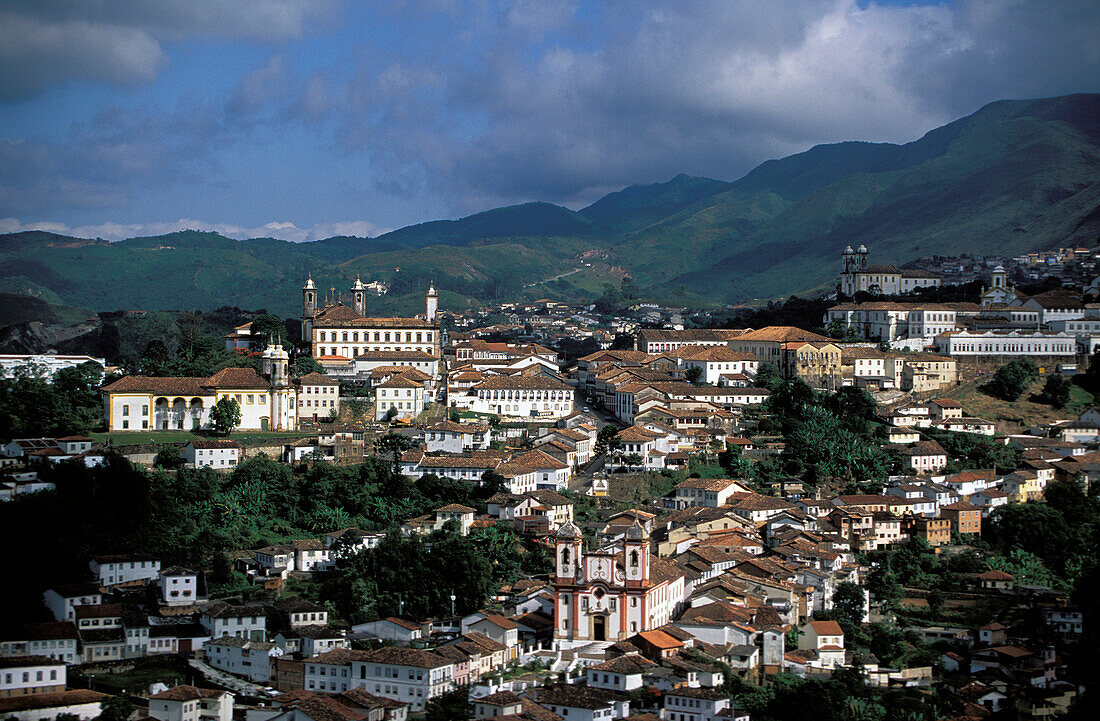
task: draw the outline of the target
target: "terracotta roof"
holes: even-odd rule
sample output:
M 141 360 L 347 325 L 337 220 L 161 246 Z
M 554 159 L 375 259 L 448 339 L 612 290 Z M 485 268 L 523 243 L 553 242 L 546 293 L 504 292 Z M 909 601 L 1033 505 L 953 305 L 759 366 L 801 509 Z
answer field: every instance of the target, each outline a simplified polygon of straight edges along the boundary
M 270 387 L 269 383 L 252 368 L 235 368 L 231 367 L 220 370 L 205 381 L 204 385 L 213 388 L 246 389 L 266 389 Z
M 377 388 L 423 388 L 423 381 L 417 381 L 402 375 L 397 375 L 383 383 L 375 387 Z
M 791 326 L 769 326 L 756 330 L 752 330 L 738 336 L 736 340 L 741 341 L 802 342 L 834 342 L 832 338 Z
M 206 689 L 200 689 L 193 686 L 185 685 L 180 685 L 151 696 L 149 698 L 155 700 L 187 701 L 205 698 L 219 698 L 229 692 Z
M 572 391 L 572 388 L 552 378 L 545 376 L 491 376 L 484 381 L 471 387 L 475 389 L 492 390 L 496 389 L 513 390 L 517 389 L 522 390 L 561 390 Z
M 431 361 L 438 360 L 436 356 L 425 351 L 419 350 L 392 350 L 390 351 L 366 351 L 355 356 L 355 360 L 360 361 L 410 360 Z
M 102 388 L 103 392 L 114 393 L 153 393 L 166 395 L 195 396 L 210 395 L 209 390 L 204 387 L 209 378 L 191 377 L 162 377 L 126 376 Z
M 810 621 L 810 625 L 818 635 L 837 635 L 844 636 L 843 631 L 838 622 L 831 620 L 825 621 Z
M 339 380 L 330 377 L 317 372 L 311 372 L 296 379 L 295 382 L 300 385 L 339 385 Z
M 52 709 L 101 702 L 109 698 L 110 695 L 89 690 L 78 689 L 52 693 L 19 695 L 6 698 L 0 698 L 0 714 L 14 714 L 18 712 L 39 709 Z

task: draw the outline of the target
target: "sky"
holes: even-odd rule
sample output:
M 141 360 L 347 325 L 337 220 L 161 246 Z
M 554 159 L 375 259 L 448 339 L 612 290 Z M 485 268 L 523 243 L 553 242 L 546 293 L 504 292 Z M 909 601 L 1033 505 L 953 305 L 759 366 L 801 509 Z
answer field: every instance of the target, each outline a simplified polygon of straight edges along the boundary
M 0 233 L 36 228 L 112 240 L 188 228 L 216 230 L 235 238 L 268 236 L 303 242 L 339 234 L 371 236 L 402 226 L 532 200 L 579 208 L 627 185 L 665 181 L 681 173 L 734 181 L 760 162 L 839 140 L 906 142 L 995 100 L 1100 91 L 1100 3 L 1095 0 L 981 0 L 881 2 L 862 0 L 599 0 L 382 0 L 5 0 L 0 6 Z

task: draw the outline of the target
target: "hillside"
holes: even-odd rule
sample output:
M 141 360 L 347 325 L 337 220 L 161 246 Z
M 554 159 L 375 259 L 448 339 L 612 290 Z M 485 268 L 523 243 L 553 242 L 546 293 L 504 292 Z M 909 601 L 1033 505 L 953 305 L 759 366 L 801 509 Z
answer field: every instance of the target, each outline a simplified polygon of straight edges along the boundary
M 764 163 L 734 182 L 680 175 L 666 182 L 625 188 L 577 211 L 546 203 L 527 203 L 399 229 L 375 238 L 337 237 L 299 244 L 268 238 L 237 241 L 213 233 L 189 231 L 110 243 L 37 232 L 0 235 L 0 292 L 25 294 L 54 305 L 102 310 L 129 309 L 210 308 L 227 304 L 296 316 L 302 279 L 311 271 L 319 288 L 344 290 L 358 276 L 391 282 L 391 294 L 370 300 L 370 312 L 407 312 L 419 308 L 428 280 L 434 280 L 446 306 L 462 308 L 493 300 L 518 297 L 591 298 L 600 293 L 603 283 L 630 274 L 645 295 L 686 303 L 724 303 L 826 290 L 835 285 L 842 247 L 867 244 L 875 261 L 899 264 L 927 254 L 1014 253 L 1067 245 L 1094 246 L 1100 238 L 1100 95 L 1073 95 L 1059 98 L 996 102 L 906 144 L 848 142 L 817 146 L 802 153 Z

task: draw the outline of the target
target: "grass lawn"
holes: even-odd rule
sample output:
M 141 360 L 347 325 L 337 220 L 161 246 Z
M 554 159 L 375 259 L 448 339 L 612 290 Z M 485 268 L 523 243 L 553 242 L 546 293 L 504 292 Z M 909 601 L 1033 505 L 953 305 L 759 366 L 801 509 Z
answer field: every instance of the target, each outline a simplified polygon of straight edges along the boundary
M 152 683 L 163 682 L 170 687 L 187 681 L 176 668 L 166 667 L 159 667 L 136 668 L 130 671 L 114 674 L 97 674 L 89 677 L 99 687 L 108 687 L 135 693 L 145 692 Z
M 995 424 L 997 432 L 1001 434 L 1019 433 L 1034 425 L 1075 417 L 1094 404 L 1093 395 L 1076 385 L 1071 385 L 1071 402 L 1064 410 L 1030 400 L 1041 392 L 1047 376 L 1043 376 L 1015 402 L 1007 402 L 987 395 L 980 390 L 980 386 L 987 381 L 988 377 L 964 383 L 944 395 L 958 401 L 963 405 L 966 415 L 982 418 Z
M 140 444 L 162 444 L 175 443 L 186 444 L 188 441 L 216 436 L 205 436 L 186 431 L 144 431 L 110 432 L 94 432 L 90 434 L 94 441 L 102 443 L 109 439 L 119 445 Z M 241 431 L 230 434 L 228 438 L 237 441 L 246 446 L 266 445 L 269 441 L 298 438 L 310 435 L 308 431 L 280 432 Z

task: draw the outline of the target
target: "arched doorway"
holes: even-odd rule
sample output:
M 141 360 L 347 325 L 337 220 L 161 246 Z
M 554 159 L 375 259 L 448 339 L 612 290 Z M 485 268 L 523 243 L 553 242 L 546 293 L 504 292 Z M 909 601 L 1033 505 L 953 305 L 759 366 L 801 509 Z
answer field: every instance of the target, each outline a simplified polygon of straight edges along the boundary
M 192 398 L 189 406 L 190 428 L 192 430 L 197 430 L 201 428 L 204 405 L 202 399 L 198 398 Z
M 171 427 L 175 429 L 184 429 L 184 420 L 187 414 L 187 403 L 185 399 L 181 398 L 177 398 L 173 400 L 172 409 L 172 422 Z
M 168 399 L 163 397 L 155 399 L 154 406 L 154 428 L 166 431 L 169 427 L 170 417 L 170 408 Z

